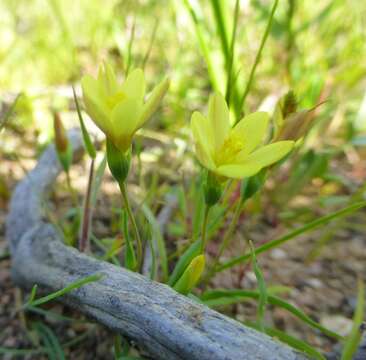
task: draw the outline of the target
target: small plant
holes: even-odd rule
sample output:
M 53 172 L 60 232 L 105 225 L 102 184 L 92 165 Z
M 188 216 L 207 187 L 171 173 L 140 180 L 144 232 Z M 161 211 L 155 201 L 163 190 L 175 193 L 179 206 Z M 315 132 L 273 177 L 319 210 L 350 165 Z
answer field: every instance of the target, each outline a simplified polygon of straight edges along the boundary
M 1 166 L 15 160 L 24 173 L 28 172 L 29 152 L 15 147 L 8 135 L 22 137 L 25 145 L 34 136 L 38 154 L 51 139 L 62 171 L 60 189 L 67 191 L 70 204 L 58 220 L 52 210 L 59 210 L 58 188 L 53 194 L 56 205 L 46 209 L 50 220 L 64 236 L 65 243 L 100 261 L 106 261 L 167 285 L 180 300 L 185 296 L 230 315 L 244 324 L 279 340 L 315 359 L 326 359 L 322 351 L 338 342 L 340 359 L 349 360 L 358 352 L 364 326 L 364 281 L 360 278 L 351 332 L 342 335 L 324 323 L 318 306 L 299 304 L 303 293 L 309 286 L 303 276 L 295 285 L 286 279 L 287 269 L 281 258 L 304 263 L 302 268 L 322 267 L 319 277 L 323 282 L 328 267 L 341 262 L 348 279 L 359 271 L 352 267 L 352 259 L 322 258 L 323 254 L 331 251 L 336 240 L 348 246 L 356 233 L 364 234 L 365 182 L 364 149 L 366 141 L 364 78 L 365 64 L 360 60 L 366 53 L 363 18 L 365 4 L 356 0 L 316 2 L 252 0 L 169 1 L 163 6 L 157 1 L 116 1 L 100 3 L 95 0 L 80 3 L 70 0 L 49 0 L 51 16 L 37 5 L 5 0 L 0 6 L 4 21 L 0 27 L 3 93 L 0 109 Z M 29 338 L 32 349 L 0 348 L 0 354 L 46 356 L 55 359 L 66 359 L 65 349 L 80 342 L 88 331 L 67 342 L 60 341 L 51 326 L 27 316 L 31 313 L 67 322 L 78 321 L 42 306 L 75 289 L 100 279 L 98 274 L 66 284 L 57 292 L 36 299 L 36 285 L 25 305 L 18 298 L 16 312 Z M 74 154 L 66 128 L 70 120 L 78 120 L 86 152 L 85 189 L 80 190 L 72 165 Z M 139 359 L 140 353 L 128 339 L 116 334 L 113 343 L 115 359 Z M 101 199 L 107 165 L 118 190 L 117 202 L 113 197 Z M 288 329 L 285 315 L 277 322 L 276 309 L 301 323 L 298 328 L 310 330 L 297 338 Z M 0 170 L 0 205 L 10 197 L 9 189 L 19 178 L 10 179 Z M 80 74 L 80 69 L 87 71 L 103 59 L 96 77 Z M 104 136 L 101 141 L 90 132 L 89 119 L 101 130 Z M 339 289 L 349 314 L 349 297 L 357 291 Z M 0 253 L 0 261 L 10 258 L 10 251 L 6 249 Z M 57 84 L 73 84 L 71 93 Z M 313 294 L 325 294 L 314 283 Z M 324 308 L 331 306 L 325 295 Z M 284 274 L 279 285 L 277 273 Z

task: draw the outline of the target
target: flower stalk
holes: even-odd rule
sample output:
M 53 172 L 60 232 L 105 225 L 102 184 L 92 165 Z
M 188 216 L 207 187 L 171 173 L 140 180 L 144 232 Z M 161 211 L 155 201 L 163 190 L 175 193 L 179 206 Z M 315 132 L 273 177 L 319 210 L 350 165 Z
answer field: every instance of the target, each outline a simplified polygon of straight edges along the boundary
M 141 238 L 139 232 L 135 218 L 132 211 L 128 197 L 127 190 L 125 182 L 120 182 L 119 185 L 122 197 L 123 202 L 133 230 L 136 242 L 137 260 L 137 269 L 141 269 L 142 261 L 143 251 Z

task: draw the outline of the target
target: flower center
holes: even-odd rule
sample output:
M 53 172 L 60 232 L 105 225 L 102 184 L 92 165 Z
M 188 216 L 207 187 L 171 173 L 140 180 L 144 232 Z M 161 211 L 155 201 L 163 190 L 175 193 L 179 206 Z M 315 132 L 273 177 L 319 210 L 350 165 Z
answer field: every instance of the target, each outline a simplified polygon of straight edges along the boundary
M 106 102 L 109 108 L 112 109 L 120 102 L 126 98 L 126 95 L 121 91 L 119 91 L 114 94 L 107 97 Z
M 238 153 L 244 148 L 244 144 L 243 142 L 239 137 L 235 136 L 229 136 L 224 142 L 221 147 L 219 151 L 217 153 L 215 158 L 216 162 L 217 167 L 218 166 L 232 162 Z

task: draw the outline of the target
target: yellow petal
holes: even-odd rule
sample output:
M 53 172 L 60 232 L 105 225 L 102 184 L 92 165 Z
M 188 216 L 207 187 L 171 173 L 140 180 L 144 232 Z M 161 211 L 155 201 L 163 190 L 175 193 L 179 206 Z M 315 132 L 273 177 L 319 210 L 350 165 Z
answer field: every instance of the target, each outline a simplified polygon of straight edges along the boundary
M 212 170 L 216 167 L 212 157 L 213 151 L 213 141 L 212 128 L 210 127 L 209 120 L 200 113 L 198 112 L 194 112 L 191 118 L 191 129 L 195 143 L 196 151 L 196 155 L 200 163 L 205 167 Z
M 131 146 L 132 137 L 137 130 L 137 125 L 141 112 L 141 101 L 134 99 L 126 99 L 118 104 L 113 110 L 112 115 L 113 134 L 111 136 L 113 142 L 115 146 L 124 152 Z
M 99 69 L 98 80 L 98 81 L 101 85 L 103 88 L 105 96 L 113 96 L 118 90 L 118 85 L 114 71 L 111 65 L 105 62 Z
M 223 96 L 220 93 L 216 93 L 211 96 L 209 101 L 208 118 L 210 121 L 211 126 L 213 130 L 214 138 L 215 149 L 218 150 L 220 149 L 226 138 L 229 133 L 231 127 L 230 123 L 229 112 L 226 102 Z
M 88 114 L 95 123 L 101 130 L 107 134 L 111 132 L 111 127 L 112 125 L 110 119 L 108 108 L 104 105 L 103 101 L 103 97 L 101 94 L 98 82 L 92 77 L 87 75 L 82 78 L 81 83 L 85 107 Z
M 233 129 L 229 135 L 236 137 L 242 141 L 244 148 L 240 153 L 241 155 L 248 154 L 256 148 L 262 141 L 268 126 L 269 118 L 268 114 L 264 112 L 255 112 L 244 117 Z
M 156 86 L 153 90 L 145 104 L 143 106 L 141 117 L 140 117 L 138 126 L 141 127 L 150 117 L 157 109 L 162 99 L 167 91 L 169 87 L 169 80 L 165 79 Z
M 276 162 L 282 158 L 290 152 L 294 145 L 294 141 L 279 141 L 262 147 L 252 153 L 245 158 L 241 159 L 242 163 L 246 165 L 255 166 L 259 167 L 260 169 Z
M 128 75 L 125 81 L 121 87 L 121 91 L 129 98 L 134 98 L 142 101 L 145 94 L 145 80 L 143 71 L 140 69 L 135 69 Z
M 261 169 L 261 167 L 257 166 L 254 164 L 231 164 L 229 165 L 224 165 L 220 166 L 216 169 L 216 173 L 223 176 L 228 178 L 241 179 L 243 178 L 252 176 L 258 173 Z

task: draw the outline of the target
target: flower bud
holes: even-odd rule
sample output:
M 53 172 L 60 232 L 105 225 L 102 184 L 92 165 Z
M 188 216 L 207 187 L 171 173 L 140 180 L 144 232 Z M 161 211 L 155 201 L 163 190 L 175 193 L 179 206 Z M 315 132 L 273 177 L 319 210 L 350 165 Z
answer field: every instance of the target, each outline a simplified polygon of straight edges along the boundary
M 295 95 L 293 91 L 291 90 L 285 94 L 285 95 L 283 99 L 282 112 L 282 114 L 283 118 L 287 118 L 288 116 L 289 115 L 296 112 L 297 108 L 297 100 Z
M 54 113 L 54 126 L 55 146 L 58 158 L 65 172 L 69 171 L 72 161 L 72 148 L 67 136 L 65 129 L 62 123 L 61 118 L 58 113 Z
M 119 184 L 123 183 L 126 179 L 128 175 L 129 171 L 131 158 L 130 151 L 123 153 L 114 145 L 112 141 L 107 138 L 107 160 L 109 168 L 113 176 Z
M 204 189 L 205 199 L 206 205 L 210 207 L 214 205 L 220 200 L 222 193 L 222 186 L 217 176 L 211 172 L 208 172 L 205 187 L 204 185 Z
M 205 264 L 205 255 L 198 255 L 191 261 L 182 275 L 174 286 L 175 290 L 180 293 L 186 295 L 191 292 L 191 291 L 196 285 L 201 277 L 204 270 Z
M 62 123 L 59 113 L 55 112 L 54 115 L 54 126 L 55 144 L 57 151 L 61 153 L 67 151 L 68 144 L 68 140 L 65 129 Z

